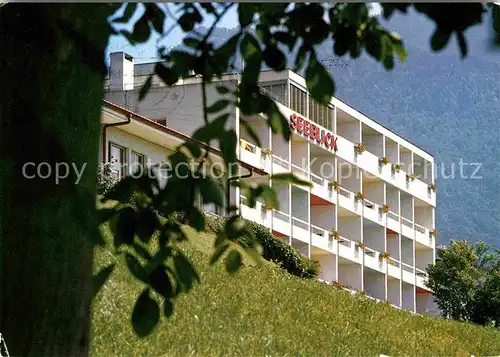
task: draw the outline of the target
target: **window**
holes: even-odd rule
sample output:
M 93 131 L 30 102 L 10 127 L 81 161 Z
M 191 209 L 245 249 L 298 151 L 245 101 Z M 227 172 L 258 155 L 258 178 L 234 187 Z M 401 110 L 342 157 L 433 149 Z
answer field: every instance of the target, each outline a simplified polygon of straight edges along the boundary
M 306 92 L 291 84 L 290 89 L 290 108 L 296 112 L 302 115 L 307 116 L 307 108 L 306 106 L 307 96 Z
M 328 130 L 332 130 L 333 116 L 333 108 L 321 104 L 312 99 L 312 97 L 309 97 L 309 119 L 314 122 L 328 129 Z
M 133 173 L 137 172 L 139 170 L 144 170 L 139 167 L 145 168 L 145 156 L 142 154 L 133 151 L 131 154 L 130 172 Z
M 270 97 L 280 103 L 284 105 L 287 105 L 286 96 L 286 84 L 282 83 L 278 83 L 280 84 L 267 84 L 259 86 L 263 89 L 264 94 L 268 95 Z
M 109 147 L 108 162 L 111 163 L 111 167 L 112 171 L 117 177 L 121 177 L 125 175 L 124 168 L 126 164 L 126 149 L 120 146 L 110 142 Z

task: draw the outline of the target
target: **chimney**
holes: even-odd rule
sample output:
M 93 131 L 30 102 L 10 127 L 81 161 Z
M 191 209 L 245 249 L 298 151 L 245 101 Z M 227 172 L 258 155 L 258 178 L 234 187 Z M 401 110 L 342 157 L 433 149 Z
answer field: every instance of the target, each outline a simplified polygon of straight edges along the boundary
M 115 91 L 134 90 L 134 61 L 133 57 L 123 52 L 115 52 L 110 54 L 110 64 L 109 83 L 111 91 Z

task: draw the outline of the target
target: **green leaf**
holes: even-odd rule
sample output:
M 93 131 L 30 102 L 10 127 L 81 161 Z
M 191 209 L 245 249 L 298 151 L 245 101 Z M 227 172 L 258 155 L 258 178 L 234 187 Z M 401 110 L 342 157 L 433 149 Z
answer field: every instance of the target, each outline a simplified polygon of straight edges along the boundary
M 405 47 L 403 42 L 396 34 L 392 34 L 392 44 L 395 52 L 401 62 L 404 62 L 407 56 L 407 51 Z
M 185 290 L 185 291 L 189 291 L 192 287 L 194 282 L 199 282 L 200 280 L 199 276 L 192 264 L 182 252 L 178 250 L 174 256 L 173 254 L 173 258 L 175 270 L 179 277 L 181 283 Z
M 169 277 L 164 266 L 162 265 L 157 267 L 149 274 L 148 278 L 151 286 L 154 290 L 165 298 L 173 297 L 173 287 Z
M 383 61 L 383 64 L 387 71 L 388 70 L 392 70 L 394 67 L 394 58 L 392 54 L 393 53 L 390 53 L 386 55 Z
M 96 211 L 97 217 L 97 221 L 98 225 L 100 225 L 110 220 L 117 212 L 118 211 L 114 208 L 101 208 Z
M 169 317 L 172 316 L 173 312 L 173 308 L 174 308 L 172 301 L 168 299 L 165 299 L 164 301 L 163 308 L 163 312 L 165 317 Z
M 461 57 L 464 58 L 467 56 L 468 50 L 466 41 L 463 33 L 462 32 L 458 32 L 456 33 L 460 51 L 461 53 Z
M 230 274 L 234 273 L 240 268 L 242 261 L 241 255 L 238 251 L 234 250 L 231 250 L 225 260 L 226 271 L 227 270 Z
M 122 244 L 131 245 L 133 242 L 134 237 L 136 230 L 136 221 L 135 212 L 133 208 L 129 207 L 124 207 L 126 208 L 121 209 L 116 220 L 115 226 L 114 243 L 115 247 L 119 248 Z
M 216 86 L 216 91 L 217 89 L 218 93 L 222 94 L 226 94 L 230 91 L 226 86 L 220 85 L 218 86 Z
M 135 43 L 142 43 L 147 42 L 151 34 L 149 25 L 148 20 L 146 14 L 144 14 L 135 24 L 133 31 L 130 35 L 130 39 L 131 37 Z
M 194 207 L 189 211 L 188 217 L 187 217 L 189 225 L 196 229 L 197 231 L 201 231 L 204 229 L 205 225 L 205 220 L 204 216 L 200 211 L 198 208 Z
M 92 301 L 98 293 L 113 271 L 116 264 L 112 264 L 100 270 L 97 274 L 92 277 Z
M 210 265 L 211 265 L 215 264 L 226 251 L 229 247 L 229 244 L 226 242 L 216 247 L 214 252 L 211 256 L 210 259 Z
M 126 265 L 133 276 L 139 280 L 149 285 L 149 281 L 148 276 L 145 270 L 138 260 L 135 257 L 128 253 L 126 253 L 125 256 Z
M 237 161 L 236 152 L 237 142 L 237 138 L 236 134 L 233 130 L 229 130 L 224 132 L 220 135 L 219 142 L 222 155 L 227 165 L 231 165 L 233 163 Z
M 290 140 L 291 132 L 290 126 L 288 121 L 281 112 L 275 103 L 271 102 L 269 109 L 267 111 L 268 121 L 270 126 L 273 133 L 282 133 L 285 140 L 288 141 Z
M 257 146 L 261 147 L 261 143 L 260 139 L 256 133 L 253 128 L 245 119 L 245 118 L 240 117 L 240 122 L 241 126 L 245 129 L 245 131 L 256 144 Z
M 153 3 L 148 3 L 144 4 L 146 8 L 145 14 L 150 22 L 158 33 L 161 34 L 163 33 L 164 22 L 165 18 L 165 13 L 159 8 L 157 4 Z
M 212 177 L 207 177 L 199 180 L 200 190 L 204 203 L 213 203 L 221 207 L 224 205 L 224 199 L 222 194 L 221 185 L 214 180 Z
M 185 39 L 184 37 L 183 43 L 187 46 L 194 49 L 198 49 L 199 43 L 200 45 L 200 40 L 194 37 L 186 37 Z
M 112 19 L 113 22 L 122 23 L 128 23 L 131 18 L 136 11 L 138 3 L 126 3 L 123 15 L 120 17 L 113 20 Z
M 267 185 L 261 185 L 262 186 L 259 186 L 260 191 L 261 191 L 259 196 L 263 199 L 266 204 L 275 209 L 279 209 L 279 202 L 278 197 L 276 191 Z
M 290 173 L 281 173 L 279 174 L 275 174 L 271 176 L 271 179 L 275 182 L 290 183 L 295 185 L 308 187 L 312 187 L 312 184 L 308 181 L 302 180 L 300 179 L 296 176 Z
M 140 337 L 145 337 L 153 331 L 157 324 L 160 318 L 160 310 L 157 302 L 150 297 L 150 289 L 145 289 L 140 295 L 135 305 L 132 315 L 132 325 L 135 333 Z
M 220 133 L 224 131 L 224 128 L 229 117 L 229 113 L 226 113 L 221 115 L 217 118 L 206 125 L 197 130 L 193 135 L 193 139 L 203 142 L 208 142 L 213 139 L 217 138 L 220 134 Z
M 137 213 L 137 229 L 136 227 L 138 237 L 144 242 L 149 242 L 149 241 L 156 230 L 157 230 L 159 222 L 157 216 L 155 212 L 148 208 L 143 208 L 145 209 L 140 209 Z
M 151 258 L 151 254 L 149 253 L 147 249 L 135 242 L 134 241 L 133 247 L 137 254 L 138 253 L 143 259 L 148 260 L 152 259 Z
M 214 113 L 218 112 L 222 110 L 228 106 L 230 102 L 227 100 L 223 99 L 216 102 L 206 109 L 207 113 Z
M 335 85 L 329 71 L 316 59 L 316 56 L 311 53 L 308 67 L 305 74 L 307 87 L 309 90 L 312 97 L 321 104 L 325 104 L 329 102 L 334 94 L 335 90 Z
M 160 63 L 157 63 L 155 67 L 155 72 L 166 85 L 171 86 L 175 84 L 179 79 L 178 75 L 175 73 L 169 68 Z
M 254 14 L 254 4 L 250 3 L 240 3 L 238 6 L 238 15 L 239 23 L 241 27 L 245 27 L 249 25 L 252 21 Z
M 139 101 L 142 101 L 149 91 L 152 85 L 152 76 L 150 76 L 141 88 L 139 94 Z
M 431 38 L 431 49 L 436 52 L 442 50 L 447 44 L 448 43 L 451 36 L 451 32 L 445 31 L 439 28 L 437 28 Z
M 264 60 L 267 65 L 271 68 L 276 70 L 277 71 L 281 71 L 285 69 L 287 64 L 286 58 L 285 56 L 277 47 L 273 46 L 269 46 L 267 47 L 266 47 L 263 53 Z

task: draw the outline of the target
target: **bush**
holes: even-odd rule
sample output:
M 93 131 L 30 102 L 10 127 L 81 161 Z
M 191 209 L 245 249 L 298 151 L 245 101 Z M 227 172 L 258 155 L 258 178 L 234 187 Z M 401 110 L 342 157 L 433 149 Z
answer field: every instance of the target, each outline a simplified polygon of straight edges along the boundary
M 245 220 L 247 225 L 256 238 L 263 247 L 263 258 L 269 261 L 272 261 L 278 264 L 287 271 L 292 274 L 302 278 L 313 278 L 318 276 L 320 271 L 320 266 L 319 262 L 313 261 L 304 256 L 287 243 L 273 235 L 268 228 L 253 222 Z M 211 215 L 205 215 L 205 231 L 212 233 L 217 233 L 223 229 L 226 219 L 222 217 Z M 248 247 L 249 243 L 246 237 L 242 237 L 238 239 L 238 243 L 244 247 Z
M 106 163 L 104 164 L 99 164 L 97 171 L 97 192 L 99 195 L 103 195 L 110 191 L 110 190 L 118 181 L 117 177 L 113 174 L 111 168 L 111 164 Z

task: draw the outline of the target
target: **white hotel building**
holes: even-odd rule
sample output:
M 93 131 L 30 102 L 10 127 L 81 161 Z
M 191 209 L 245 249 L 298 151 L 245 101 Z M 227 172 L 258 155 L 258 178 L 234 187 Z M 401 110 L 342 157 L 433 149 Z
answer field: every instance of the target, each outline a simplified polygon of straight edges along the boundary
M 271 132 L 264 117 L 260 115 L 245 118 L 261 139 L 261 147 L 257 146 L 240 125 L 240 114 L 237 107 L 229 107 L 230 125 L 235 129 L 240 141 L 237 153 L 241 165 L 253 174 L 247 181 L 270 183 L 279 195 L 280 205 L 278 210 L 267 211 L 259 202 L 255 208 L 248 207 L 238 188 L 231 188 L 231 204 L 237 205 L 242 216 L 265 226 L 307 256 L 321 263 L 321 279 L 338 283 L 377 299 L 386 300 L 392 305 L 419 313 L 437 314 L 437 309 L 429 290 L 424 284 L 425 268 L 435 262 L 435 210 L 436 204 L 434 160 L 431 155 L 335 98 L 326 106 L 315 103 L 309 95 L 303 78 L 290 70 L 279 72 L 261 71 L 260 85 L 277 103 L 283 114 L 289 119 L 294 132 L 289 142 Z M 106 82 L 102 120 L 103 126 L 101 157 L 104 162 L 114 159 L 120 162 L 163 162 L 173 148 L 191 135 L 202 123 L 201 79 L 195 76 L 180 80 L 176 86 L 166 87 L 157 77 L 146 99 L 138 102 L 139 90 L 156 64 L 134 64 L 132 57 L 120 52 L 111 54 L 110 74 Z M 270 174 L 291 172 L 311 182 L 313 187 L 307 188 L 270 182 Z M 221 79 L 227 87 L 237 86 L 239 76 L 230 74 Z M 209 105 L 221 97 L 214 88 L 208 88 Z M 381 164 L 381 158 L 386 158 L 389 163 Z M 212 150 L 217 158 L 217 147 Z

